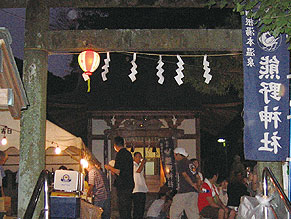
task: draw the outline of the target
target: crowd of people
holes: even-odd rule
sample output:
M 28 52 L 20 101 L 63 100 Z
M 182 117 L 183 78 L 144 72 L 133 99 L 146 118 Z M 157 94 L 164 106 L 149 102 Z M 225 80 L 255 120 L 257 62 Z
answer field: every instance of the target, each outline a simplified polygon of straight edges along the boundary
M 114 175 L 114 183 L 117 193 L 117 200 L 120 219 L 141 219 L 145 218 L 150 219 L 178 219 L 183 218 L 192 219 L 207 218 L 232 219 L 236 216 L 240 202 L 242 196 L 255 196 L 258 187 L 256 166 L 252 169 L 246 167 L 242 164 L 238 155 L 234 156 L 234 161 L 228 178 L 219 175 L 218 166 L 207 165 L 203 172 L 200 173 L 199 160 L 195 159 L 188 159 L 188 154 L 185 149 L 179 147 L 174 149 L 174 157 L 176 162 L 178 177 L 178 184 L 177 189 L 173 190 L 166 185 L 161 186 L 158 194 L 158 198 L 151 203 L 145 216 L 146 199 L 148 190 L 144 176 L 144 169 L 146 161 L 140 152 L 136 152 L 132 155 L 125 147 L 123 138 L 119 136 L 114 138 L 114 148 L 117 152 L 114 163 L 106 164 L 103 166 Z M 96 165 L 96 162 L 89 161 L 87 171 L 88 188 L 87 195 L 93 198 L 93 203 L 103 209 L 102 215 L 102 219 L 111 219 L 111 199 L 110 184 L 108 178 L 102 169 L 100 165 Z M 0 196 L 5 196 L 2 184 L 2 180 L 5 174 L 2 166 L 8 158 L 6 152 L 0 151 Z M 67 169 L 64 165 L 58 169 Z M 0 214 L 0 218 L 4 216 Z
M 123 138 L 118 136 L 114 140 L 114 148 L 117 152 L 114 165 L 105 164 L 104 167 L 113 174 L 115 179 L 113 184 L 116 188 L 117 194 L 117 200 L 120 219 L 140 219 L 144 218 L 151 219 L 178 219 L 182 218 L 195 219 L 202 217 L 206 218 L 231 219 L 235 218 L 240 202 L 241 196 L 255 196 L 257 187 L 257 175 L 248 168 L 246 170 L 240 162 L 239 156 L 236 157 L 229 178 L 220 177 L 217 167 L 209 166 L 203 172 L 199 172 L 199 161 L 195 159 L 188 160 L 188 154 L 184 148 L 175 148 L 174 152 L 174 156 L 177 165 L 178 179 L 178 188 L 174 191 L 166 185 L 161 187 L 158 193 L 158 198 L 152 202 L 145 216 L 146 194 L 148 190 L 143 173 L 146 160 L 142 158 L 142 154 L 136 151 L 133 156 L 125 147 Z M 89 166 L 89 195 L 94 195 L 94 204 L 103 208 L 102 219 L 110 219 L 111 210 L 110 205 L 110 194 L 109 183 L 104 173 L 100 168 L 93 165 Z

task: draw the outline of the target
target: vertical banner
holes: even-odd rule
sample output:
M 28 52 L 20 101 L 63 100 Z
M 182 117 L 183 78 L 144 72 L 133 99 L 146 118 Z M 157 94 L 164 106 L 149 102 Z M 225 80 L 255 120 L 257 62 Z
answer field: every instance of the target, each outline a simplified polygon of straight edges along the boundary
M 285 161 L 289 154 L 289 121 L 287 117 L 289 114 L 289 81 L 286 76 L 289 74 L 289 53 L 285 35 L 281 35 L 276 38 L 272 36 L 269 32 L 259 34 L 259 30 L 255 25 L 253 19 L 242 16 L 243 59 L 244 77 L 244 149 L 245 159 L 261 161 Z
M 174 190 L 178 189 L 177 188 L 177 181 L 176 164 L 174 156 L 174 144 L 172 139 L 170 138 L 166 139 L 161 139 L 160 142 L 160 151 L 161 162 L 164 168 L 164 170 L 166 181 L 166 185 Z

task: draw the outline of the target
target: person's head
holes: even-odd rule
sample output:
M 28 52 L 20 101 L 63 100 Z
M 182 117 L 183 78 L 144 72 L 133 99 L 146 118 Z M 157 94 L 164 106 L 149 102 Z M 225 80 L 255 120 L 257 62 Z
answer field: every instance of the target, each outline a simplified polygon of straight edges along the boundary
M 188 156 L 188 154 L 185 150 L 184 148 L 178 147 L 179 148 L 175 148 L 174 153 L 175 160 L 176 160 L 178 161 L 183 159 Z
M 214 167 L 210 168 L 208 168 L 208 169 L 205 173 L 205 178 L 206 178 L 212 183 L 216 183 L 217 180 L 219 175 L 217 169 Z
M 164 184 L 161 188 L 160 186 L 160 189 L 158 193 L 158 198 L 161 199 L 166 199 L 166 197 L 170 195 L 171 191 L 171 187 L 170 189 L 168 186 Z
M 162 199 L 165 200 L 167 196 L 165 193 L 158 193 L 158 199 Z
M 223 188 L 221 189 L 227 190 L 227 187 L 229 183 L 227 179 L 224 179 L 220 184 L 220 186 Z
M 199 162 L 198 159 L 194 158 L 190 160 L 194 165 L 196 168 L 196 170 L 199 166 Z
M 242 172 L 240 171 L 235 171 L 234 174 L 234 180 L 237 181 L 242 181 L 244 177 Z
M 8 158 L 8 156 L 4 151 L 0 151 L 0 165 L 6 164 L 5 163 Z
M 134 158 L 133 158 L 136 163 L 139 164 L 140 163 L 142 158 L 142 154 L 139 152 L 135 152 L 134 154 Z
M 229 182 L 227 178 L 224 176 L 220 175 L 217 181 L 217 185 L 218 183 L 221 188 L 222 186 L 222 189 L 227 189 L 227 186 Z
M 95 162 L 94 166 L 95 168 L 103 170 L 102 169 L 101 164 L 98 163 L 97 165 Z
M 86 162 L 88 162 L 88 167 L 86 169 L 89 171 L 93 168 L 95 167 L 95 163 L 91 160 L 90 159 Z
M 240 156 L 239 155 L 235 155 L 234 158 L 234 162 L 240 162 Z
M 59 170 L 67 170 L 67 167 L 63 165 L 59 167 Z
M 122 148 L 124 147 L 124 139 L 122 137 L 118 136 L 114 138 L 114 148 L 116 152 L 117 150 L 117 152 Z

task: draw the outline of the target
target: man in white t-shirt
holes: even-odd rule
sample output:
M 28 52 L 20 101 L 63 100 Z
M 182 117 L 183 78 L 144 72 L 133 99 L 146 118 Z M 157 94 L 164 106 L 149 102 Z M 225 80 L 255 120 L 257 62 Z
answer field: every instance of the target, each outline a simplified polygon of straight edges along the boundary
M 144 214 L 146 198 L 146 194 L 148 191 L 144 176 L 144 167 L 146 160 L 147 159 L 142 160 L 142 156 L 140 152 L 136 152 L 134 153 L 133 164 L 133 170 L 135 186 L 133 192 L 133 218 L 136 219 L 140 219 L 144 218 Z

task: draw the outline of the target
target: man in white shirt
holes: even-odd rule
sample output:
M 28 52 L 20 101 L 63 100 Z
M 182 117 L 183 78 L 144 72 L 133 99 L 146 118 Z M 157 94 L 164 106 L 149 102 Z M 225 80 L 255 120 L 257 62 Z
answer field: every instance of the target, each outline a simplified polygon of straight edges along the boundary
M 144 218 L 144 213 L 146 198 L 146 194 L 148 191 L 144 176 L 144 167 L 146 160 L 147 159 L 142 160 L 142 156 L 140 152 L 136 152 L 134 153 L 133 164 L 133 169 L 135 186 L 133 192 L 133 218 L 136 219 L 140 219 Z

